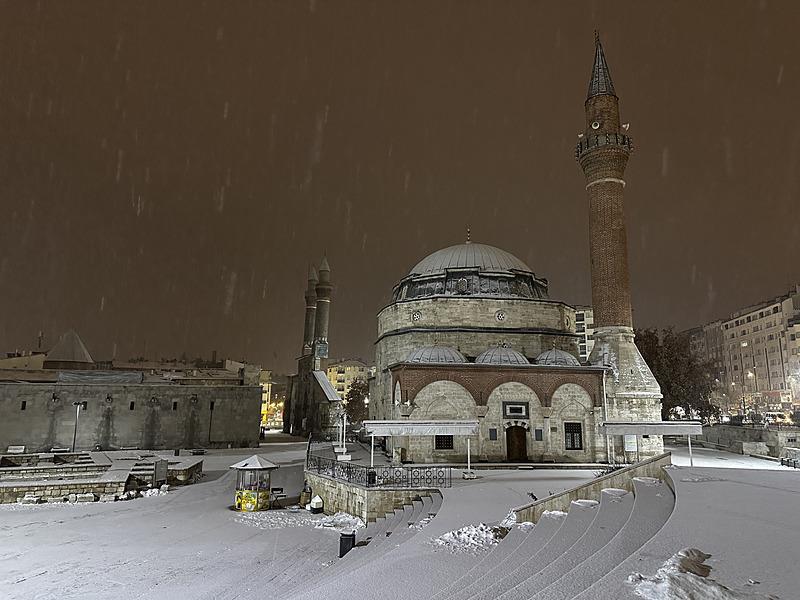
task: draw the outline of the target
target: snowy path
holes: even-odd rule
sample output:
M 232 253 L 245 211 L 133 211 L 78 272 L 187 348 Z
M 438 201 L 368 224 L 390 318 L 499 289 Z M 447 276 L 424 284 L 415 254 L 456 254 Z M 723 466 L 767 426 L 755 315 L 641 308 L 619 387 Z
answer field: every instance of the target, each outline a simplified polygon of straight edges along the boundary
M 77 599 L 192 598 L 234 597 L 231 590 L 246 591 L 252 574 L 266 572 L 269 563 L 302 544 L 336 541 L 336 532 L 313 529 L 309 527 L 265 530 L 238 523 L 239 514 L 228 509 L 233 499 L 234 475 L 227 473 L 218 479 L 174 490 L 166 495 L 124 502 L 69 505 L 0 506 L 0 598 L 11 600 Z M 273 484 L 295 492 L 302 484 L 302 465 L 284 466 L 273 474 Z M 209 457 L 212 463 L 229 464 L 236 461 L 236 454 Z M 219 590 L 219 596 L 207 595 L 206 590 Z M 284 458 L 292 459 L 296 451 L 291 449 Z M 260 450 L 272 458 L 276 453 Z
M 663 528 L 644 546 L 579 597 L 583 600 L 635 598 L 632 586 L 626 583 L 627 576 L 635 571 L 651 577 L 667 559 L 684 548 L 696 548 L 712 555 L 705 563 L 712 567 L 711 578 L 735 591 L 738 595 L 724 598 L 777 598 L 784 599 L 797 598 L 800 587 L 800 572 L 797 567 L 798 545 L 800 538 L 800 471 L 792 470 L 719 469 L 696 467 L 672 467 L 669 472 L 676 489 L 675 510 Z
M 693 446 L 693 459 L 695 467 L 725 468 L 792 471 L 791 467 L 786 467 L 777 462 L 729 452 L 720 450 Z M 664 449 L 672 453 L 672 464 L 678 466 L 689 466 L 688 446 L 669 446 Z

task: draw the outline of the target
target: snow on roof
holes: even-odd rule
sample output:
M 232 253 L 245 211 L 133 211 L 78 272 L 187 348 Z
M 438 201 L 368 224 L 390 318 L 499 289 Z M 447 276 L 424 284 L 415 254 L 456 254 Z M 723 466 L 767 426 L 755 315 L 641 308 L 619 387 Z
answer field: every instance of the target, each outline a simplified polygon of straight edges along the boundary
M 47 361 L 58 361 L 73 362 L 90 363 L 94 362 L 86 347 L 78 334 L 74 330 L 70 330 L 63 334 L 56 344 L 47 354 Z
M 254 455 L 246 459 L 231 465 L 229 468 L 240 470 L 251 469 L 257 469 L 268 470 L 278 468 L 280 466 L 258 455 Z
M 414 421 L 402 420 L 396 421 L 386 420 L 384 421 L 364 421 L 363 425 L 368 434 L 382 436 L 405 435 L 419 435 L 423 436 L 438 435 L 476 435 L 479 431 L 478 421 L 463 420 L 455 421 L 436 421 L 432 420 L 426 421 Z
M 322 371 L 316 370 L 313 373 L 315 379 L 320 386 L 329 402 L 341 402 L 341 399 L 328 378 L 326 373 Z
M 627 434 L 636 435 L 702 435 L 702 424 L 698 421 L 657 421 L 655 422 L 605 422 L 600 425 L 600 430 L 606 434 L 615 435 L 623 435 Z

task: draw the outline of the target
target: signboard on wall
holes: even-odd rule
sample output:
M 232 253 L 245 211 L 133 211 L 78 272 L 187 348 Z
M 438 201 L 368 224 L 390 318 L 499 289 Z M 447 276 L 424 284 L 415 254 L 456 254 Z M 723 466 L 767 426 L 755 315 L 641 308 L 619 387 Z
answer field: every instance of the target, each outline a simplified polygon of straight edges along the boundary
M 633 435 L 626 434 L 624 437 L 624 452 L 637 452 L 638 448 L 637 439 L 637 435 Z

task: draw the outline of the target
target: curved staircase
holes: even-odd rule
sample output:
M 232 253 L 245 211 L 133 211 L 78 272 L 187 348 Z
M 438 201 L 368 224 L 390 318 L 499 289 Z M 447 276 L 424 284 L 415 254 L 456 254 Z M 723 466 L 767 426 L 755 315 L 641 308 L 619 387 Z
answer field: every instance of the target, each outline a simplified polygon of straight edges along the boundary
M 442 496 L 437 492 L 385 515 L 357 532 L 356 541 L 358 545 L 341 559 L 337 559 L 339 538 L 336 536 L 333 550 L 325 543 L 308 555 L 304 555 L 304 549 L 299 549 L 288 561 L 294 563 L 286 572 L 287 576 L 281 576 L 281 580 L 298 581 L 298 573 L 304 573 L 303 583 L 269 588 L 270 596 L 281 599 L 320 598 L 326 595 L 318 589 L 345 576 L 349 579 L 362 572 L 369 570 L 372 562 L 384 556 L 387 552 L 409 540 L 421 530 L 420 522 L 434 517 L 442 504 Z M 320 562 L 319 556 L 324 556 L 326 561 Z
M 675 503 L 673 491 L 663 480 L 636 476 L 631 480 L 633 492 L 612 488 L 602 489 L 599 500 L 574 500 L 566 512 L 545 512 L 536 524 L 517 525 L 489 551 L 469 562 L 450 555 L 437 553 L 422 561 L 413 562 L 417 581 L 425 577 L 428 596 L 434 600 L 555 600 L 604 598 L 603 593 L 595 584 L 634 554 L 660 530 L 672 513 Z M 268 596 L 285 600 L 311 600 L 316 598 L 355 595 L 366 598 L 412 598 L 415 590 L 394 584 L 385 570 L 400 557 L 405 561 L 417 553 L 416 547 L 425 540 L 404 546 L 423 530 L 421 526 L 442 507 L 442 496 L 437 494 L 413 502 L 384 516 L 357 533 L 357 546 L 341 559 L 337 559 L 338 537 L 325 544 L 308 544 L 297 548 L 269 568 L 274 574 L 262 591 Z M 406 586 L 414 583 L 406 576 Z

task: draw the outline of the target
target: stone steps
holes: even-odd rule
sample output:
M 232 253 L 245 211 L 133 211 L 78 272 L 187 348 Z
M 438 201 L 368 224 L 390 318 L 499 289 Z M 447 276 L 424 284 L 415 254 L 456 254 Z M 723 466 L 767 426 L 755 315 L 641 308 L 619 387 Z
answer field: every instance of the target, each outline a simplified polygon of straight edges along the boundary
M 507 573 L 498 581 L 471 597 L 481 600 L 495 600 L 499 598 L 520 598 L 511 594 L 505 594 L 532 575 L 548 565 L 566 551 L 581 537 L 597 514 L 597 506 L 581 504 L 572 502 L 566 516 L 557 532 L 535 555 L 531 556 L 513 571 Z
M 494 561 L 491 567 L 478 575 L 480 576 L 470 584 L 446 596 L 450 600 L 467 600 L 496 582 L 500 580 L 541 550 L 557 532 L 562 525 L 563 517 L 545 513 L 539 521 L 530 532 L 523 536 L 522 542 L 514 548 L 513 552 L 506 552 L 500 560 Z M 499 549 L 507 540 L 503 540 L 495 550 Z M 507 537 L 508 543 L 513 543 L 511 539 Z
M 368 572 L 372 562 L 382 557 L 396 547 L 412 538 L 419 530 L 411 525 L 428 516 L 424 511 L 427 503 L 416 500 L 411 504 L 387 514 L 382 523 L 376 525 L 372 539 L 367 545 L 355 548 L 316 576 L 289 590 L 279 598 L 283 599 L 290 598 L 308 600 L 324 597 L 318 588 L 338 579 L 347 578 L 352 580 L 365 572 L 368 579 L 373 576 Z M 429 499 L 430 506 L 434 506 L 434 499 Z M 365 536 L 365 541 L 370 538 Z
M 474 566 L 466 573 L 449 585 L 432 596 L 431 600 L 443 600 L 458 591 L 466 589 L 485 574 L 501 564 L 513 553 L 517 551 L 520 546 L 531 532 L 514 526 L 492 551 L 488 553 Z
M 536 595 L 537 600 L 560 600 L 567 598 L 586 600 L 597 600 L 590 589 L 607 574 L 630 556 L 658 532 L 672 513 L 675 502 L 674 496 L 669 486 L 659 480 L 641 477 L 633 479 L 634 491 L 634 502 L 631 515 L 619 532 L 598 552 L 588 559 L 575 567 Z
M 622 529 L 632 512 L 634 501 L 633 494 L 623 490 L 607 489 L 601 491 L 601 500 L 597 515 L 582 537 L 577 540 L 570 549 L 548 565 L 509 592 L 523 598 L 537 598 L 536 594 L 558 580 L 566 573 L 577 567 L 585 561 L 590 560 L 596 552 L 601 552 L 603 547 Z

